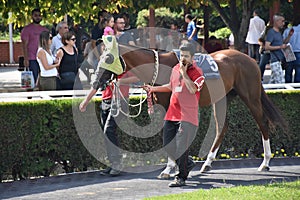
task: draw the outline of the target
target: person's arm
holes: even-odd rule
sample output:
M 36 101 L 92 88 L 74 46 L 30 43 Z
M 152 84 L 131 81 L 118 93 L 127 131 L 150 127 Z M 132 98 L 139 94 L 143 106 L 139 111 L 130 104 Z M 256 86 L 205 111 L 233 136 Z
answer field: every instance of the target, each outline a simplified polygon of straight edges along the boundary
M 46 70 L 49 70 L 54 68 L 58 68 L 60 64 L 60 59 L 56 59 L 59 61 L 56 63 L 51 64 L 53 65 L 49 65 L 47 59 L 46 54 L 44 50 L 40 50 L 37 55 L 38 58 L 40 59 L 43 66 Z
M 193 38 L 197 33 L 197 29 L 195 28 L 194 28 L 192 33 L 190 37 L 189 36 L 188 40 L 192 40 Z
M 294 30 L 292 27 L 289 31 L 288 35 L 287 36 L 284 40 L 283 43 L 287 44 L 288 42 L 289 44 L 289 41 L 294 32 Z
M 93 97 L 97 92 L 97 90 L 93 88 L 92 87 L 89 93 L 84 100 L 80 103 L 79 108 L 79 109 L 81 112 L 85 112 L 86 110 L 86 108 L 88 104 Z
M 197 24 L 194 24 L 192 33 L 188 39 L 188 40 L 192 40 L 195 35 L 196 35 L 198 31 L 196 25 Z
M 271 46 L 271 43 L 268 41 L 266 41 L 265 44 L 265 50 L 269 50 L 272 51 L 276 50 L 285 49 L 287 46 L 287 44 L 283 44 L 279 46 Z
M 29 67 L 28 52 L 28 40 L 22 38 L 22 45 L 23 51 L 24 61 L 24 65 L 27 69 Z
M 191 94 L 195 94 L 198 90 L 198 89 L 195 84 L 190 78 L 187 73 L 188 65 L 183 65 L 181 61 L 180 64 L 180 72 L 187 88 Z
M 129 41 L 128 44 L 131 45 L 135 45 L 135 42 L 133 41 Z
M 62 50 L 60 49 L 57 51 L 56 58 L 61 61 L 64 54 Z
M 151 92 L 151 93 L 156 92 L 170 92 L 172 91 L 170 83 L 160 86 L 153 86 L 147 85 L 143 87 L 145 90 Z

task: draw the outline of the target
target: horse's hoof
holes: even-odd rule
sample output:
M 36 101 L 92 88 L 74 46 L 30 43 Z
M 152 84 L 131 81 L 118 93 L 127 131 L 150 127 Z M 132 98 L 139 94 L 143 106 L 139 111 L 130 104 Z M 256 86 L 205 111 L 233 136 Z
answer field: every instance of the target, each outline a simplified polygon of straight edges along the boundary
M 206 165 L 204 167 L 204 164 L 200 170 L 200 173 L 204 173 L 212 170 L 210 169 L 213 167 Z
M 268 166 L 262 166 L 258 168 L 258 171 L 262 171 L 260 172 L 265 171 L 270 171 L 270 167 Z
M 158 179 L 165 180 L 171 179 L 171 175 L 170 174 L 162 173 L 158 176 L 157 177 Z

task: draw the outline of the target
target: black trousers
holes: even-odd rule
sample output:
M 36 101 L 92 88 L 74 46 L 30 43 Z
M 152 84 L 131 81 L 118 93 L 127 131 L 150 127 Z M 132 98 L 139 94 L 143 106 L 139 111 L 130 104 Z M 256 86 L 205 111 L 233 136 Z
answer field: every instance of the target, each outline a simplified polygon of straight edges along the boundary
M 189 148 L 196 135 L 197 130 L 197 126 L 194 125 L 188 122 L 180 121 L 165 121 L 164 125 L 163 134 L 163 143 L 164 147 L 167 152 L 169 157 L 175 160 L 179 168 L 179 174 L 177 174 L 177 176 L 186 180 L 188 176 L 188 172 L 187 168 L 189 161 Z

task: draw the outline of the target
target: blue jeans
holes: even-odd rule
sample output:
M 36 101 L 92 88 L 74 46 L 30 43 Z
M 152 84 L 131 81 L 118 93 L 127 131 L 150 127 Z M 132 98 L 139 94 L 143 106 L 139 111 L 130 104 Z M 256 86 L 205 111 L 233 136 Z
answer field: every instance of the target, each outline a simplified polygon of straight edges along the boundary
M 295 70 L 294 82 L 297 83 L 299 83 L 300 81 L 300 52 L 295 52 L 295 54 L 296 60 L 288 63 L 287 68 L 285 70 L 285 82 L 288 83 L 292 83 L 293 74 L 293 70 Z
M 178 164 L 179 170 L 179 174 L 177 174 L 177 176 L 185 180 L 187 179 L 189 173 L 187 169 L 188 164 L 189 160 L 189 148 L 196 135 L 197 130 L 197 126 L 194 125 L 190 123 L 181 121 L 170 121 L 166 120 L 164 124 L 163 133 L 163 143 L 164 147 L 167 152 L 169 157 L 176 161 L 177 166 Z
M 270 53 L 264 53 L 260 55 L 262 56 L 261 57 L 259 65 L 261 73 L 261 79 L 263 82 L 263 78 L 265 70 L 265 66 L 269 63 L 270 59 Z
M 35 83 L 37 82 L 38 75 L 40 71 L 39 65 L 37 61 L 38 60 L 29 60 L 29 70 L 33 72 L 33 75 Z

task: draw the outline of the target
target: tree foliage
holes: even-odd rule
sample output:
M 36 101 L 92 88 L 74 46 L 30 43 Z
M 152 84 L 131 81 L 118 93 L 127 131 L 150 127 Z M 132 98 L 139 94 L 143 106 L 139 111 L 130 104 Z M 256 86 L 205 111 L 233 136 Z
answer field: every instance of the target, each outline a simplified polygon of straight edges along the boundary
M 17 1 L 13 0 L 1 0 L 0 9 L 3 15 L 3 17 L 8 19 L 8 12 L 13 12 L 13 17 L 8 21 L 14 23 L 19 26 L 23 26 L 31 21 L 31 10 L 37 7 L 41 9 L 43 16 L 45 22 L 51 23 L 60 21 L 63 17 L 63 16 L 67 14 L 72 17 L 75 21 L 79 21 L 83 17 L 86 19 L 95 17 L 98 11 L 104 9 L 110 12 L 117 12 L 123 8 L 127 8 L 134 12 L 151 7 L 153 8 L 166 7 L 176 8 L 180 5 L 186 5 L 195 8 L 199 8 L 200 6 L 199 1 L 195 0 L 146 0 L 142 1 L 138 0 L 62 0 L 64 1 L 58 0 L 21 0 Z

